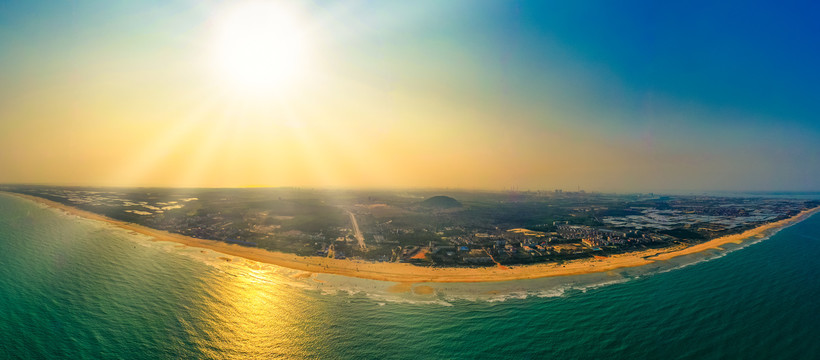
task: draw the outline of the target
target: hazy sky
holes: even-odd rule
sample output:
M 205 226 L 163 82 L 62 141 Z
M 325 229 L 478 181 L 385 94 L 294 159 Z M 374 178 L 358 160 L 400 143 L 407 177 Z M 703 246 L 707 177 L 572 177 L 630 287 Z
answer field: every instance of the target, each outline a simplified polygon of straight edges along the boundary
M 152 186 L 456 187 L 494 189 L 582 189 L 599 191 L 820 190 L 820 9 L 814 2 L 614 1 L 564 1 L 557 5 L 542 1 L 301 1 L 266 4 L 244 1 L 25 1 L 0 1 L 0 183 L 38 183 L 79 185 Z

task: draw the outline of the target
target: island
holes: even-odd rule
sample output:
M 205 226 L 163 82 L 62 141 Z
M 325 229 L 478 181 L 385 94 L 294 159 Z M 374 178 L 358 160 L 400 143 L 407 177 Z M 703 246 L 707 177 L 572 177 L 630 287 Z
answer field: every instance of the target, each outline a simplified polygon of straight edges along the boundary
M 504 192 L 441 190 L 339 190 L 279 188 L 209 189 L 56 187 L 23 185 L 4 185 L 0 190 L 56 207 L 76 215 L 103 221 L 164 241 L 172 241 L 312 273 L 328 273 L 406 283 L 496 281 L 589 273 L 649 264 L 762 235 L 802 219 L 818 210 L 820 202 L 785 197 L 692 195 L 618 194 L 554 191 L 516 191 Z

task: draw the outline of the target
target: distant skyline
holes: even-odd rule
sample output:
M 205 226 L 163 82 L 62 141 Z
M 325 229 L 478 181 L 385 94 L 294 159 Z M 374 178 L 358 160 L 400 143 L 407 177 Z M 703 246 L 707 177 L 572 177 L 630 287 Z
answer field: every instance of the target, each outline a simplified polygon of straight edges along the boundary
M 82 0 L 73 2 L 5 1 L 0 9 L 0 183 L 33 183 L 59 185 L 209 187 L 275 186 L 353 188 L 439 188 L 547 190 L 556 189 L 616 192 L 756 191 L 820 191 L 820 21 L 820 5 L 809 2 L 711 2 L 661 3 L 646 1 L 611 2 L 477 1 L 157 1 L 119 2 Z

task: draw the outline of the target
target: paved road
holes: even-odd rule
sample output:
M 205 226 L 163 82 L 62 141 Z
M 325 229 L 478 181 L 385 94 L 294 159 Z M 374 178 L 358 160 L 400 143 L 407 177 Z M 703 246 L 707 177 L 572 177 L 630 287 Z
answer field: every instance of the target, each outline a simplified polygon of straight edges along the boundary
M 364 240 L 364 236 L 362 234 L 358 225 L 358 223 L 354 215 L 351 211 L 347 210 L 345 210 L 349 215 L 351 220 L 352 226 L 353 224 L 354 235 L 357 240 L 360 247 L 363 251 L 367 251 L 366 245 Z

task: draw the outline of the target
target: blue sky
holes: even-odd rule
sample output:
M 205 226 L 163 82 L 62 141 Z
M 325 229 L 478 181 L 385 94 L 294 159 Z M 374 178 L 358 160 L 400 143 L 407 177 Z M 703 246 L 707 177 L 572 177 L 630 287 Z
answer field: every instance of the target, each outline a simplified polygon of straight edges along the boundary
M 820 59 L 820 42 L 813 34 L 820 34 L 820 24 L 815 20 L 819 9 L 816 3 L 793 4 L 777 2 L 685 2 L 626 2 L 596 7 L 584 2 L 574 2 L 569 6 L 551 6 L 542 2 L 522 4 L 509 19 L 511 29 L 520 26 L 521 30 L 510 32 L 530 39 L 536 48 L 540 38 L 552 39 L 578 59 L 612 73 L 628 89 L 638 93 L 652 92 L 682 101 L 693 101 L 708 107 L 726 107 L 801 123 L 816 128 L 817 96 L 820 92 L 820 70 L 816 65 Z

